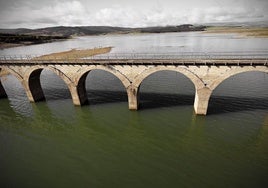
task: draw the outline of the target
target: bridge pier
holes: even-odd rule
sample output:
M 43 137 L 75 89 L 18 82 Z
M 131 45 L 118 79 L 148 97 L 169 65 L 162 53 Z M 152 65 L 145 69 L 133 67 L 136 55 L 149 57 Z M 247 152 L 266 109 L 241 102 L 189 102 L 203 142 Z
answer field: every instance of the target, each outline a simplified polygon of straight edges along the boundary
M 136 87 L 131 85 L 131 87 L 130 85 L 127 89 L 128 98 L 129 110 L 138 110 L 139 102 L 139 88 Z
M 196 90 L 194 105 L 195 113 L 198 115 L 206 115 L 207 113 L 208 105 L 210 97 L 212 93 L 212 90 L 208 89 L 210 88 L 205 87 L 204 88 Z
M 38 69 L 38 70 L 32 72 L 30 76 L 28 81 L 26 80 L 25 79 L 23 84 L 25 88 L 26 93 L 31 103 L 32 102 L 36 102 L 45 100 L 45 97 L 41 86 L 40 79 L 40 75 L 42 71 L 42 69 Z
M 7 95 L 1 82 L 1 79 L 0 82 L 0 99 L 3 98 L 7 98 Z
M 74 84 L 75 86 L 70 85 L 68 86 L 71 93 L 74 105 L 79 106 L 83 105 L 88 103 L 88 98 L 86 90 L 86 78 L 88 74 L 88 72 L 84 74 L 80 77 L 80 78 L 77 83 Z
M 23 85 L 25 89 L 25 91 L 29 101 L 32 102 L 44 101 L 45 99 L 43 91 L 41 87 L 40 85 L 40 88 L 38 87 L 35 88 L 32 84 L 32 86 L 28 86 L 28 84 L 26 83 L 24 84 L 23 82 Z M 36 89 L 33 89 L 34 88 Z
M 80 85 L 80 87 L 78 86 L 68 85 L 68 87 L 72 97 L 73 103 L 76 106 L 81 106 L 88 103 L 88 97 L 87 99 L 86 89 L 84 85 Z

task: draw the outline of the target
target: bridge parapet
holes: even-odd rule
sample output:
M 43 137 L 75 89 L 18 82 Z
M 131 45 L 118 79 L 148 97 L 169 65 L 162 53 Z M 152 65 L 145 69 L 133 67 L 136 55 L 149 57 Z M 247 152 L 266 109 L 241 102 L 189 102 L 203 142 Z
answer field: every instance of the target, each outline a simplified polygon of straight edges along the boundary
M 207 52 L 209 53 L 203 52 L 187 52 L 165 53 L 112 53 L 102 54 L 91 56 L 82 59 L 245 59 L 268 58 L 268 51 L 259 51 L 255 52 L 249 51 L 244 51 L 242 52 Z M 38 59 L 55 60 L 60 59 L 64 60 L 73 59 L 81 59 L 78 54 L 77 56 L 74 55 L 70 56 L 66 55 L 62 55 L 61 57 L 57 56 L 49 55 L 27 54 L 21 55 L 12 54 L 8 55 L 2 55 L 0 56 L 0 60 L 6 59 L 9 60 L 29 60 Z
M 190 65 L 221 66 L 256 66 L 260 65 L 263 66 L 268 66 L 268 56 L 257 57 L 247 56 L 226 56 L 228 55 L 220 56 L 215 56 L 215 57 L 207 55 L 179 55 L 157 54 L 159 55 L 151 54 L 129 54 L 129 56 L 125 55 L 123 56 L 119 54 L 111 54 L 107 55 L 99 55 L 92 57 L 88 58 L 84 58 L 54 57 L 53 56 L 47 57 L 42 57 L 27 55 L 29 56 L 0 56 L 0 65 L 53 65 L 57 64 L 76 65 L 184 65 L 188 66 Z

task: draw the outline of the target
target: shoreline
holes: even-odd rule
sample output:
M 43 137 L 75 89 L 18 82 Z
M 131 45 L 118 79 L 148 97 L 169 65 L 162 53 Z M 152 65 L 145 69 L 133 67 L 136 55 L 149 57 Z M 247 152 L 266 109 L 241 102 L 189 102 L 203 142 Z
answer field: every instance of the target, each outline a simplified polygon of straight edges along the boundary
M 27 46 L 25 44 L 13 43 L 0 43 L 0 50 L 6 49 L 9 48 L 13 48 L 23 46 Z
M 55 36 L 51 35 L 45 36 L 39 36 L 28 34 L 30 35 L 18 34 L 0 34 L 1 41 L 0 42 L 0 50 L 24 46 L 41 44 L 64 41 L 78 37 L 99 36 L 111 36 L 130 35 L 157 34 L 166 33 L 170 33 L 193 32 L 200 32 L 206 34 L 234 34 L 242 38 L 268 38 L 268 27 L 259 27 L 227 26 L 203 26 L 206 28 L 203 30 L 186 31 L 152 32 L 147 31 L 143 32 L 137 30 L 129 31 L 124 31 L 112 32 L 88 35 L 82 35 L 60 36 Z
M 31 42 L 27 42 L 23 43 L 25 42 L 17 43 L 8 43 L 0 42 L 0 50 L 4 50 L 5 49 L 18 47 L 25 46 L 36 45 L 50 43 L 64 41 L 69 40 L 67 39 L 62 39 L 56 40 L 54 39 L 50 41 L 44 41 L 39 43 Z M 71 39 L 70 37 L 69 39 Z
M 207 26 L 197 25 L 196 26 L 189 24 L 182 24 L 184 25 L 172 26 L 164 26 L 133 28 L 116 27 L 104 26 L 91 26 L 69 27 L 62 26 L 45 28 L 35 29 L 10 29 L 12 30 L 4 29 L 0 29 L 0 49 L 10 48 L 15 47 L 27 45 L 40 44 L 44 43 L 70 39 L 74 37 L 91 36 L 108 35 L 112 34 L 113 35 L 138 34 L 136 33 L 145 34 L 158 33 L 179 32 L 183 32 L 204 31 Z
M 235 34 L 243 38 L 252 38 L 250 37 L 257 38 L 268 38 L 268 27 L 251 27 L 233 26 L 209 26 L 211 27 L 207 27 L 207 29 L 202 33 L 220 34 Z

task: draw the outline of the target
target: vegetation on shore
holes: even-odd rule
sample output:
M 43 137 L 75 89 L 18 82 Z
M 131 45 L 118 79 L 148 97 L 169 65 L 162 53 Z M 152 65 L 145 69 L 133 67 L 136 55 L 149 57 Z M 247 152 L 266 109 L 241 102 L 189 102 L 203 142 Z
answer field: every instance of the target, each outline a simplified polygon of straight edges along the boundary
M 204 31 L 206 27 L 207 26 L 194 26 L 190 24 L 183 24 L 185 25 L 174 26 L 158 27 L 154 27 L 138 28 L 137 31 L 139 33 L 158 33 L 175 32 L 182 32 L 199 31 Z
M 99 35 L 108 34 L 114 34 L 118 33 L 122 34 L 133 33 L 154 33 L 175 32 L 200 31 L 204 31 L 206 27 L 204 26 L 196 26 L 189 24 L 183 24 L 185 25 L 171 26 L 166 26 L 164 27 L 160 26 L 154 27 L 132 28 L 119 27 L 99 26 L 91 26 L 69 27 L 61 26 L 57 27 L 53 27 L 37 29 L 0 29 L 0 33 L 19 34 L 29 35 L 40 36 L 64 36 L 68 37 L 73 36 Z
M 1 34 L 0 35 L 0 48 L 14 47 L 24 45 L 28 45 L 46 43 L 51 42 L 68 39 L 70 37 L 66 36 L 55 36 L 35 35 L 17 34 L 9 34 L 3 33 Z
M 221 33 L 219 34 L 232 33 L 237 34 L 242 37 L 268 37 L 268 27 L 251 27 L 233 26 L 219 26 L 215 27 L 207 27 L 205 31 L 203 32 L 208 33 Z

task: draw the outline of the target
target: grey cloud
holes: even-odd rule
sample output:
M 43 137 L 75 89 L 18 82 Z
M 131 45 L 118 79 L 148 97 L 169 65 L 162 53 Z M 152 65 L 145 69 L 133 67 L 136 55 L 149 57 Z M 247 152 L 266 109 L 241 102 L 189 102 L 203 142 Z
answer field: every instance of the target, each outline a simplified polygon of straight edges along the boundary
M 142 0 L 137 0 L 131 4 L 130 1 L 102 0 L 91 2 L 84 0 L 71 0 L 67 1 L 59 0 L 48 0 L 44 1 L 32 0 L 19 1 L 15 0 L 9 0 L 8 3 L 1 2 L 0 13 L 1 20 L 0 27 L 31 27 L 29 28 L 62 25 L 72 26 L 73 25 L 100 25 L 121 26 L 134 27 L 164 25 L 175 25 L 187 23 L 199 24 L 200 23 L 239 21 L 268 21 L 267 0 L 256 0 L 255 3 L 251 0 L 236 0 L 216 1 L 206 0 L 202 1 L 196 0 L 189 0 L 185 2 L 168 0 L 156 2 L 152 0 L 147 0 L 145 4 L 142 4 Z
M 57 21 L 51 18 L 39 18 L 35 19 L 31 22 L 35 23 L 40 24 L 38 23 L 45 24 L 58 24 Z

